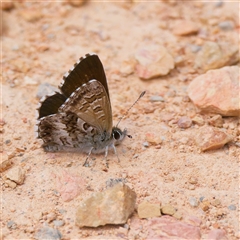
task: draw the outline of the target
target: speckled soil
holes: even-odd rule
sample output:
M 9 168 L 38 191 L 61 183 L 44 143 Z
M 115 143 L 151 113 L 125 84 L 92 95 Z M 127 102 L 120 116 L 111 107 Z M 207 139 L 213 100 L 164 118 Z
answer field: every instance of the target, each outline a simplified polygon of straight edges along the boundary
M 198 126 L 194 125 L 184 131 L 177 126 L 177 120 L 182 116 L 192 117 L 199 113 L 207 122 L 209 115 L 200 113 L 188 99 L 186 90 L 189 83 L 198 73 L 193 70 L 194 53 L 189 53 L 188 44 L 201 44 L 203 40 L 199 35 L 180 37 L 171 33 L 171 27 L 176 19 L 190 19 L 209 31 L 208 38 L 214 41 L 220 36 L 215 26 L 221 21 L 238 16 L 238 3 L 226 3 L 221 7 L 216 7 L 216 3 L 208 3 L 176 1 L 139 3 L 89 2 L 79 7 L 73 7 L 67 3 L 41 2 L 29 3 L 19 0 L 13 9 L 2 12 L 3 27 L 1 35 L 2 49 L 2 85 L 1 106 L 3 129 L 3 152 L 14 155 L 12 167 L 17 166 L 23 168 L 26 174 L 24 183 L 13 189 L 9 187 L 0 179 L 2 189 L 0 221 L 3 239 L 33 239 L 37 231 L 46 223 L 50 226 L 54 226 L 47 216 L 50 212 L 56 214 L 56 220 L 63 220 L 65 224 L 58 228 L 64 239 L 79 239 L 87 236 L 106 235 L 114 235 L 118 228 L 113 226 L 102 227 L 95 229 L 80 229 L 75 226 L 75 213 L 79 202 L 93 193 L 105 189 L 108 179 L 124 178 L 129 186 L 137 192 L 137 204 L 144 200 L 173 205 L 184 216 L 195 216 L 202 221 L 200 227 L 203 234 L 214 228 L 224 229 L 229 239 L 238 239 L 239 233 L 239 150 L 236 146 L 229 144 L 221 149 L 202 153 L 195 143 L 194 138 L 198 132 Z M 103 63 L 108 81 L 115 124 L 142 91 L 146 90 L 146 94 L 121 123 L 120 128 L 127 128 L 133 139 L 127 139 L 117 148 L 120 164 L 112 151 L 108 156 L 108 169 L 103 161 L 104 155 L 93 155 L 92 167 L 82 167 L 87 155 L 79 153 L 45 153 L 41 147 L 42 141 L 34 138 L 34 126 L 36 121 L 35 110 L 39 101 L 37 94 L 39 85 L 46 82 L 57 87 L 64 73 L 72 66 L 77 59 L 89 52 L 96 52 Z M 175 58 L 184 57 L 184 63 L 176 68 L 167 76 L 145 81 L 140 80 L 135 73 L 124 76 L 124 61 L 132 62 L 137 47 L 146 41 L 164 45 Z M 80 190 L 79 195 L 70 201 L 65 201 L 61 195 L 61 187 L 64 183 L 66 176 L 77 177 Z M 210 203 L 216 199 L 221 201 L 217 208 L 211 205 L 209 211 L 203 211 L 200 205 L 193 208 L 190 204 L 190 198 L 207 199 Z M 144 147 L 147 133 L 156 133 L 162 140 L 162 144 Z M 230 42 L 232 38 L 236 37 L 236 33 L 227 32 L 220 37 Z M 155 95 L 163 96 L 165 101 L 155 103 L 150 101 L 150 97 Z M 145 239 L 145 233 L 139 230 L 137 239 Z M 224 118 L 225 123 L 236 122 L 236 118 Z M 16 225 L 8 225 L 12 220 Z

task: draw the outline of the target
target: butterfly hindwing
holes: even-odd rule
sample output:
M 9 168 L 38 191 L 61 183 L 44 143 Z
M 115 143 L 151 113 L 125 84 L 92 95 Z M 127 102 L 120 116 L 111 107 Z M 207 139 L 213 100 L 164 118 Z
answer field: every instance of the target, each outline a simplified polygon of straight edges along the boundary
M 60 106 L 62 106 L 65 101 L 66 101 L 66 97 L 61 94 L 61 93 L 56 92 L 51 95 L 49 97 L 49 95 L 43 98 L 40 102 L 41 105 L 40 106 L 38 109 L 38 114 L 39 112 L 38 119 L 39 119 L 43 117 L 57 113 Z
M 38 124 L 38 137 L 42 139 L 44 143 L 43 146 L 46 151 L 54 152 L 61 150 L 69 150 L 72 148 L 77 149 L 80 151 L 87 152 L 91 149 L 92 145 L 93 136 L 98 134 L 96 129 L 77 117 L 75 113 L 58 113 L 56 114 L 50 115 L 42 118 Z

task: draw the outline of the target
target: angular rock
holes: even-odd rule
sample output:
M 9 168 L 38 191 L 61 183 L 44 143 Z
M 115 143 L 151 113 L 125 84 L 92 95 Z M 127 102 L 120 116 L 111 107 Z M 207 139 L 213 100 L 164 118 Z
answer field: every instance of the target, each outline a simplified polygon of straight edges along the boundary
M 195 59 L 195 63 L 194 68 L 198 69 L 202 72 L 205 72 L 211 69 L 215 69 L 223 67 L 229 65 L 231 65 L 239 61 L 239 54 L 238 47 L 231 45 L 228 43 L 223 43 L 219 44 L 215 42 L 212 42 L 208 41 L 203 45 L 201 49 L 197 54 L 196 58 Z
M 15 182 L 8 179 L 4 179 L 4 182 L 6 186 L 12 188 L 13 189 L 17 187 L 17 184 Z
M 210 206 L 210 202 L 207 200 L 205 200 L 201 202 L 200 205 L 201 209 L 205 212 L 209 210 Z
M 136 193 L 132 190 L 126 185 L 122 183 L 119 183 L 114 186 L 104 191 L 105 192 L 96 193 L 91 197 L 86 200 L 80 204 L 76 214 L 76 225 L 80 227 L 97 227 L 102 225 L 111 224 L 125 224 L 129 217 L 133 212 L 135 207 L 136 199 Z
M 126 60 L 123 62 L 122 63 L 119 70 L 121 74 L 121 76 L 126 77 L 134 73 L 135 66 L 136 62 L 135 60 L 129 59 L 130 60 Z
M 155 78 L 161 76 L 167 75 L 174 67 L 174 60 L 172 56 L 165 47 L 157 45 L 151 45 L 149 46 L 140 48 L 137 52 L 136 51 L 135 57 L 138 62 L 136 66 L 136 70 L 137 74 L 140 78 L 145 80 Z
M 217 70 L 211 70 L 206 73 L 195 78 L 190 84 L 188 88 L 188 95 L 195 105 L 203 111 L 221 114 L 221 115 L 226 116 L 239 116 L 240 114 L 240 68 L 237 66 L 233 66 L 229 67 L 225 67 Z
M 176 211 L 174 207 L 172 205 L 168 204 L 161 207 L 161 213 L 165 215 L 174 215 L 174 214 Z
M 199 133 L 196 138 L 196 142 L 202 151 L 218 149 L 222 147 L 227 143 L 233 140 L 233 137 L 229 135 L 223 131 L 217 128 L 205 127 L 201 127 L 203 128 L 199 129 Z
M 157 217 L 161 216 L 160 205 L 161 204 L 155 204 L 147 202 L 143 202 L 138 205 L 138 214 L 139 218 L 146 218 Z
M 146 133 L 146 138 L 145 136 L 146 141 L 152 144 L 153 145 L 158 145 L 162 143 L 162 140 L 160 136 L 159 135 L 159 134 L 150 133 Z
M 195 23 L 191 21 L 184 20 L 180 20 L 176 22 L 173 28 L 173 32 L 175 35 L 186 36 L 184 35 L 196 34 L 199 30 L 199 28 L 196 23 Z
M 23 169 L 19 167 L 15 167 L 11 169 L 5 174 L 4 179 L 12 181 L 19 185 L 23 184 L 25 177 L 25 173 Z
M 216 115 L 212 117 L 211 117 L 208 121 L 209 124 L 215 127 L 219 127 L 219 128 L 223 127 L 223 119 L 221 115 Z
M 194 197 L 190 197 L 189 200 L 189 204 L 193 207 L 197 207 L 199 205 L 199 201 Z
M 192 120 L 188 117 L 186 116 L 184 116 L 180 118 L 177 123 L 178 125 L 178 127 L 185 129 L 191 127 L 192 124 Z
M 20 14 L 26 21 L 31 22 L 35 22 L 41 19 L 43 15 L 42 14 L 40 11 L 31 9 L 24 9 L 26 10 L 22 10 L 20 13 Z
M 205 123 L 203 118 L 198 116 L 196 116 L 192 118 L 192 122 L 200 126 L 203 126 Z
M 0 160 L 0 173 L 4 171 L 9 168 L 12 164 L 12 160 L 10 158 L 7 154 L 6 152 L 3 152 L 1 156 L 2 156 Z

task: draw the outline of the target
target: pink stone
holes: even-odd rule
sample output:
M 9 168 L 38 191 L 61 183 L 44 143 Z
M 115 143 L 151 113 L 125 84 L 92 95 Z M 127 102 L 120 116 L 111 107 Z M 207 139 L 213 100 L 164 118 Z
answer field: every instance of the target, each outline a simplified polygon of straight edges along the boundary
M 190 84 L 188 88 L 188 94 L 193 103 L 203 111 L 208 112 L 216 113 L 220 114 L 224 116 L 240 116 L 240 79 L 239 75 L 240 69 L 238 66 L 232 66 L 230 67 L 226 67 L 219 69 L 215 70 L 211 70 L 206 73 L 195 78 Z
M 174 67 L 174 59 L 165 47 L 156 45 L 150 45 L 141 48 L 136 52 L 135 57 L 138 62 L 136 66 L 136 70 L 137 74 L 141 79 L 146 79 L 144 80 L 155 78 L 161 76 L 167 75 Z

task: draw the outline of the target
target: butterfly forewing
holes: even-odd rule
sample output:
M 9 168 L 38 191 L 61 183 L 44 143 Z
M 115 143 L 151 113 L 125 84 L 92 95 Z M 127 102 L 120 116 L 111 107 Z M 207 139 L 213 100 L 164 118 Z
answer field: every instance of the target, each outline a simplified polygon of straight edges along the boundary
M 95 80 L 91 80 L 91 81 L 83 85 L 77 89 L 75 91 L 68 99 L 64 105 L 60 109 L 60 111 L 67 112 L 73 112 L 80 118 L 92 126 L 96 127 L 100 132 L 105 132 L 111 133 L 112 129 L 112 114 L 110 102 L 108 96 L 104 87 L 100 82 Z
M 93 54 L 87 54 L 83 57 L 79 59 L 79 60 L 74 66 L 72 70 L 65 74 L 64 78 L 64 82 L 59 87 L 62 93 L 67 97 L 68 97 L 79 87 L 93 79 L 99 80 L 98 81 L 102 84 L 106 91 L 109 99 L 109 94 L 107 82 L 106 77 L 103 66 L 99 58 L 96 54 L 92 53 Z

